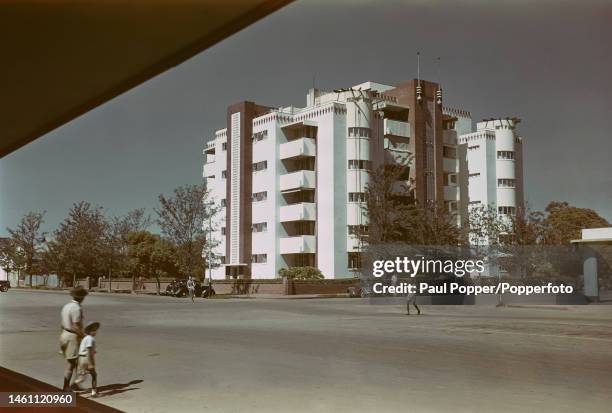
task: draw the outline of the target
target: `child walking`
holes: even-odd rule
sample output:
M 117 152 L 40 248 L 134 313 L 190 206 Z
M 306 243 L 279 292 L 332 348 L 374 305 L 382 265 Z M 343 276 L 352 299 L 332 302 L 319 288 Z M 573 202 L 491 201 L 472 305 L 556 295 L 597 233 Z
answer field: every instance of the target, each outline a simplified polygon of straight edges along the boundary
M 84 330 L 85 336 L 80 343 L 79 354 L 79 360 L 78 364 L 79 370 L 79 375 L 75 381 L 76 385 L 82 383 L 85 379 L 87 374 L 90 374 L 92 379 L 92 387 L 91 396 L 93 397 L 97 396 L 97 373 L 95 367 L 95 359 L 96 347 L 94 338 L 100 327 L 100 322 L 94 322 L 87 325 Z

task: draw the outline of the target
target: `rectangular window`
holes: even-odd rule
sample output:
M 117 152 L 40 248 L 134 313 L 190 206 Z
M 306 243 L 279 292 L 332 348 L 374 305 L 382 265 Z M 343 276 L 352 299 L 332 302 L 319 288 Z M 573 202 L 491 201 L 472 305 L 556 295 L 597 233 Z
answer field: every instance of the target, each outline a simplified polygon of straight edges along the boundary
M 262 171 L 267 169 L 267 160 L 258 162 L 252 164 L 252 170 L 253 172 Z
M 266 263 L 267 261 L 267 254 L 253 254 L 251 258 L 251 262 L 254 263 Z
M 221 233 L 222 235 L 226 235 L 226 227 L 221 227 Z
M 514 160 L 515 158 L 515 156 L 514 151 L 497 151 L 497 159 L 506 160 Z
M 469 201 L 469 205 L 472 205 L 481 204 L 481 201 Z
M 226 151 L 227 149 L 227 142 L 222 142 L 221 147 L 222 145 L 222 151 Z
M 360 253 L 356 252 L 348 252 L 348 264 L 347 264 L 349 269 L 357 269 L 361 268 L 361 258 Z
M 221 177 L 222 179 L 226 179 L 227 177 L 227 170 L 223 170 L 222 172 L 221 170 Z
M 226 207 L 227 202 L 225 198 L 223 199 L 221 199 L 220 204 L 221 202 L 221 207 Z
M 220 256 L 216 257 L 218 258 L 220 263 L 223 264 L 225 264 L 226 263 L 225 258 L 225 256 Z
M 357 169 L 366 170 L 371 170 L 372 166 L 372 165 L 371 161 L 367 160 L 348 160 L 348 169 L 353 170 L 359 170 Z
M 456 148 L 448 146 L 443 146 L 443 157 L 448 158 L 454 159 L 458 157 L 457 156 Z
M 348 195 L 348 202 L 366 202 L 366 194 L 363 192 L 350 192 Z
M 252 196 L 252 202 L 258 202 L 267 200 L 267 191 L 262 191 L 264 192 L 253 193 Z
M 498 213 L 502 215 L 515 215 L 515 207 L 509 206 L 498 206 Z
M 360 127 L 349 127 L 348 130 L 348 136 L 351 137 L 370 137 L 371 133 L 371 132 L 370 128 Z
M 252 142 L 255 143 L 259 141 L 261 141 L 266 138 L 268 134 L 267 130 L 262 131 L 258 132 L 257 132 L 252 135 Z
M 479 148 L 481 146 L 479 145 L 471 145 L 473 146 L 468 146 L 468 150 L 475 150 Z
M 348 225 L 348 234 L 351 235 L 367 235 L 368 233 L 369 227 L 366 225 Z
M 498 187 L 514 188 L 516 183 L 515 180 L 516 179 L 498 179 Z
M 262 232 L 266 232 L 267 230 L 267 222 L 262 222 L 264 223 L 256 223 L 252 224 L 252 231 L 253 233 Z
M 469 178 L 475 178 L 480 176 L 480 173 L 470 173 L 469 176 Z

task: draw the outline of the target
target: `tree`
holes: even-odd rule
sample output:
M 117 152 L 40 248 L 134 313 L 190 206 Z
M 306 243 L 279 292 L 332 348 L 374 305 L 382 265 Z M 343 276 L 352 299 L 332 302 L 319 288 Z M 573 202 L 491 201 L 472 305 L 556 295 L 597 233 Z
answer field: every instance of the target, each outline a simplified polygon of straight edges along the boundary
M 108 275 L 109 279 L 108 286 L 108 291 L 111 291 L 112 276 L 116 272 L 126 272 L 129 266 L 128 259 L 128 238 L 131 233 L 145 231 L 151 224 L 151 219 L 149 215 L 145 214 L 145 208 L 131 210 L 126 216 L 118 217 L 113 217 L 109 219 L 105 228 L 104 236 L 106 248 L 106 255 L 108 259 Z
M 299 280 L 319 280 L 324 278 L 321 272 L 318 268 L 312 267 L 300 267 L 282 268 L 278 271 L 279 277 L 287 277 L 288 279 Z
M 204 185 L 187 185 L 176 188 L 173 193 L 174 197 L 159 196 L 160 207 L 156 209 L 157 221 L 165 237 L 176 246 L 177 262 L 180 272 L 186 275 L 200 274 L 204 266 L 203 251 L 207 242 L 203 224 L 216 215 L 218 208 L 212 200 Z
M 32 275 L 35 271 L 34 267 L 36 255 L 40 252 L 44 241 L 44 237 L 40 230 L 45 213 L 34 212 L 30 212 L 23 216 L 20 222 L 15 229 L 6 228 L 10 235 L 12 249 L 13 247 L 12 258 L 15 263 L 22 264 L 25 274 L 30 276 L 30 285 L 32 285 Z
M 415 245 L 458 245 L 463 237 L 457 223 L 456 215 L 446 210 L 441 204 L 433 203 L 426 205 L 417 204 L 410 183 L 406 180 L 409 167 L 401 165 L 387 164 L 370 173 L 368 184 L 365 191 L 366 196 L 364 210 L 368 220 L 368 230 L 358 235 L 364 243 L 371 245 L 377 244 L 400 243 Z
M 158 235 L 145 231 L 132 232 L 128 236 L 128 254 L 133 263 L 132 267 L 133 281 L 132 285 L 134 285 L 134 280 L 136 275 L 146 278 L 155 277 L 157 282 L 157 289 L 158 295 L 160 288 L 160 277 L 177 273 L 176 262 L 176 252 L 174 246 L 168 241 L 163 239 Z
M 543 243 L 553 245 L 569 244 L 572 239 L 577 239 L 581 238 L 581 229 L 604 227 L 610 226 L 609 222 L 591 209 L 571 206 L 566 202 L 553 201 L 545 208 L 546 216 L 543 222 L 544 230 L 543 239 Z
M 373 244 L 394 242 L 404 238 L 404 219 L 407 214 L 409 206 L 415 202 L 411 195 L 410 186 L 401 179 L 409 167 L 389 164 L 381 166 L 370 173 L 365 193 L 365 200 L 364 211 L 367 215 L 368 227 L 367 233 L 359 234 L 367 243 Z
M 477 247 L 483 245 L 490 246 L 499 244 L 501 234 L 507 234 L 511 229 L 511 223 L 510 218 L 506 219 L 498 214 L 497 210 L 494 207 L 485 205 L 479 205 L 471 207 L 468 214 L 469 237 L 471 243 Z
M 94 277 L 104 274 L 105 233 L 107 224 L 104 218 L 101 207 L 92 205 L 85 200 L 73 205 L 69 212 L 68 216 L 54 233 L 58 251 L 62 252 L 66 274 L 62 274 L 62 280 L 66 281 L 67 277 L 72 276 L 72 283 L 75 284 L 77 277 Z

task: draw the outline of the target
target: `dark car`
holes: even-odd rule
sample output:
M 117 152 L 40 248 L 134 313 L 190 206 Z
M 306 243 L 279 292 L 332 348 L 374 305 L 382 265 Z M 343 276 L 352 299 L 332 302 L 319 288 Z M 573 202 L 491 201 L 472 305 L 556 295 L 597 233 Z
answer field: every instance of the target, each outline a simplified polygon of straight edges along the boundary
M 3 292 L 7 292 L 10 287 L 10 282 L 6 280 L 0 280 L 0 291 Z
M 176 279 L 169 284 L 166 288 L 165 295 L 177 297 L 183 297 L 188 296 L 187 279 Z M 207 294 L 208 287 L 203 287 L 199 280 L 195 280 L 195 297 L 206 296 L 203 294 Z

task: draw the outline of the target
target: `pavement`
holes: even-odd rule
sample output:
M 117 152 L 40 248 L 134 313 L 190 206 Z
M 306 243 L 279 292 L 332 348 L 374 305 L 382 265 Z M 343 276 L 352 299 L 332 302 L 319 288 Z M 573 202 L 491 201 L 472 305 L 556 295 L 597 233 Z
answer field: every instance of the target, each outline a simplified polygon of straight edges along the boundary
M 402 305 L 371 305 L 360 299 L 257 300 L 233 299 L 192 301 L 170 297 L 91 294 L 84 302 L 85 319 L 103 323 L 98 337 L 97 365 L 102 392 L 96 402 L 129 412 L 209 411 L 214 412 L 408 412 L 609 412 L 612 405 L 612 306 L 565 306 L 555 309 L 478 306 L 424 306 L 424 315 L 406 316 Z M 59 309 L 68 300 L 67 293 L 12 290 L 0 295 L 0 365 L 54 386 L 61 386 L 63 361 L 58 353 Z

